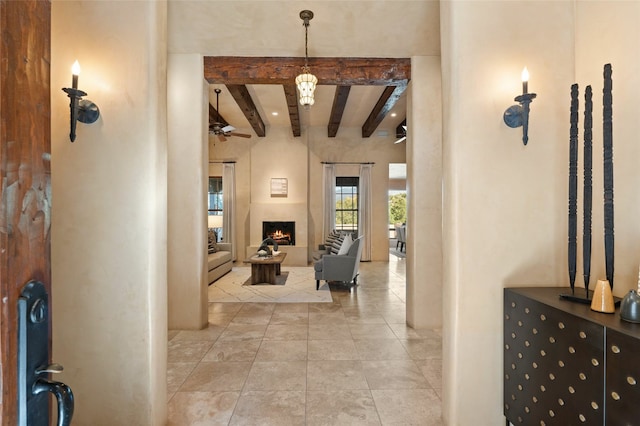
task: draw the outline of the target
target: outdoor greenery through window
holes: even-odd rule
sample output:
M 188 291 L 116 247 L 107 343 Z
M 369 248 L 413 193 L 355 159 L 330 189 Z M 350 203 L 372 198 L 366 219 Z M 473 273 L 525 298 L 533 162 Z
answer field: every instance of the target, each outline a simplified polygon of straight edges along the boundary
M 335 228 L 339 230 L 358 231 L 358 191 L 359 177 L 336 177 L 336 221 Z
M 222 177 L 209 177 L 208 194 L 208 215 L 223 215 L 223 194 Z
M 403 224 L 407 222 L 406 213 L 406 191 L 395 193 L 389 196 L 389 210 L 390 224 L 397 224 L 401 223 Z

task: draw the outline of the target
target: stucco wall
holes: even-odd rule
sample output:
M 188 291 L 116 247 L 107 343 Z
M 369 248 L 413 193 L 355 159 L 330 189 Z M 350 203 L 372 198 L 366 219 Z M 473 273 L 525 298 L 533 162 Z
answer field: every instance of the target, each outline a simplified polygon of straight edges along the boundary
M 512 286 L 547 286 L 568 285 L 567 262 L 567 224 L 569 99 L 570 87 L 573 82 L 601 84 L 602 65 L 610 60 L 621 77 L 626 73 L 628 89 L 622 89 L 622 77 L 614 85 L 614 138 L 616 165 L 616 272 L 617 282 L 613 293 L 622 294 L 635 285 L 631 272 L 637 276 L 638 230 L 631 219 L 639 214 L 637 187 L 639 175 L 635 164 L 638 106 L 629 93 L 638 83 L 637 37 L 639 3 L 609 2 L 443 2 L 441 7 L 444 107 L 444 296 L 443 412 L 448 425 L 473 425 L 480 419 L 487 424 L 501 424 L 502 418 L 502 288 Z M 529 144 L 525 148 L 521 141 L 521 129 L 510 129 L 502 122 L 502 114 L 521 91 L 520 72 L 525 65 L 530 71 L 529 91 L 539 94 L 531 107 Z M 596 192 L 601 166 L 595 165 L 594 170 L 594 251 L 592 262 L 592 280 L 603 275 L 604 263 L 601 249 L 602 221 L 595 216 L 602 199 Z M 604 40 L 623 44 L 614 47 Z
M 167 260 L 168 274 L 168 325 L 170 329 L 201 329 L 207 325 L 207 260 L 206 214 L 207 206 L 206 193 L 208 185 L 207 172 L 207 152 L 206 130 L 208 126 L 208 103 L 206 82 L 197 76 L 203 76 L 203 61 L 201 56 L 196 54 L 171 54 L 168 60 L 168 180 L 168 256 Z
M 64 365 L 64 372 L 56 378 L 70 385 L 75 395 L 74 425 L 142 425 L 163 424 L 166 418 L 167 295 L 166 278 L 166 204 L 166 2 L 105 2 L 53 1 L 52 8 L 51 103 L 53 204 L 52 213 L 52 256 L 53 360 Z M 71 85 L 70 66 L 77 59 L 80 63 L 79 87 L 100 107 L 101 118 L 90 126 L 78 122 L 77 140 L 69 143 L 69 100 L 60 89 Z

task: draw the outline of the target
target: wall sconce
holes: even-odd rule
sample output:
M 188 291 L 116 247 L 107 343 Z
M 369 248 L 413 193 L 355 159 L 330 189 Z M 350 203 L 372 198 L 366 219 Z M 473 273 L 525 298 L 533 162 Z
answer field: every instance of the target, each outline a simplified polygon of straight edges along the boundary
M 87 93 L 78 89 L 78 78 L 80 71 L 80 67 L 77 59 L 72 66 L 72 88 L 63 88 L 62 90 L 67 94 L 70 99 L 70 111 L 71 115 L 70 122 L 70 138 L 71 142 L 74 142 L 76 137 L 76 120 L 86 124 L 94 123 L 99 117 L 100 113 L 97 105 L 89 100 L 83 100 L 82 97 L 87 95 Z
M 522 140 L 524 145 L 526 146 L 528 141 L 528 131 L 529 113 L 530 109 L 529 105 L 536 96 L 536 93 L 528 93 L 528 84 L 529 74 L 527 68 L 525 67 L 522 72 L 522 81 L 523 93 L 513 99 L 520 104 L 518 105 L 511 105 L 504 113 L 503 118 L 506 125 L 512 128 L 523 126 L 523 136 Z

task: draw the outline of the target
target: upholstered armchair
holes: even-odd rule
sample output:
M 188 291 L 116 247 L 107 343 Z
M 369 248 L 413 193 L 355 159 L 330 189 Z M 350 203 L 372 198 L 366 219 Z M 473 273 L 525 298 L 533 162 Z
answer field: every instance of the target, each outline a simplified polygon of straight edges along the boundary
M 326 254 L 314 264 L 315 276 L 317 283 L 316 288 L 318 291 L 320 284 L 320 280 L 331 281 L 338 281 L 350 284 L 357 285 L 357 281 L 358 269 L 361 257 L 362 249 L 362 242 L 363 236 L 362 236 L 353 241 L 347 253 L 343 255 L 337 254 Z

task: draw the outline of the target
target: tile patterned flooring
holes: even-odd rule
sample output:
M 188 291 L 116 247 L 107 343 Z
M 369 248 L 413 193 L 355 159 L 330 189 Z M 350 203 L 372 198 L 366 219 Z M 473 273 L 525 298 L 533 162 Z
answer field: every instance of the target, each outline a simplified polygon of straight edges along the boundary
M 209 306 L 209 327 L 199 331 L 170 331 L 168 347 L 168 397 L 169 425 L 412 425 L 441 426 L 441 394 L 442 346 L 440 330 L 415 330 L 405 325 L 405 261 L 390 255 L 390 262 L 361 263 L 359 285 L 351 292 L 342 287 L 331 285 L 332 303 L 211 302 Z

